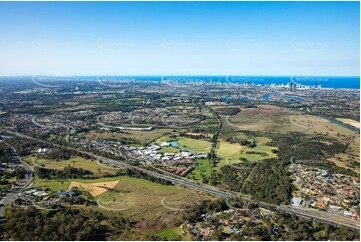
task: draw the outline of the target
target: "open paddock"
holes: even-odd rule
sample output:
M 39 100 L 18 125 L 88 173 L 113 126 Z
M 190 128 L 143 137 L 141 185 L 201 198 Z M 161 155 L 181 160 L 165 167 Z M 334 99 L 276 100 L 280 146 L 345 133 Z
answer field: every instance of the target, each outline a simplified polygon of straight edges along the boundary
M 335 136 L 339 133 L 347 136 L 356 134 L 348 129 L 319 116 L 303 114 L 303 113 L 297 111 L 289 110 L 285 108 L 269 105 L 258 105 L 257 107 L 247 108 L 240 108 L 243 110 L 234 116 L 227 116 L 223 115 L 222 118 L 226 129 L 235 130 L 253 131 L 282 133 L 293 132 L 301 132 L 307 134 L 311 134 L 318 133 Z

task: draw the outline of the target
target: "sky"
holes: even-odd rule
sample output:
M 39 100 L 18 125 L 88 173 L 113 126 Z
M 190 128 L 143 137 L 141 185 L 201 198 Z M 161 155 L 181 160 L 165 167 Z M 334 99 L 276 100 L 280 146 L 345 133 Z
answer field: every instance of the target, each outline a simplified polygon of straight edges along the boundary
M 360 9 L 359 2 L 0 2 L 0 75 L 184 75 L 269 75 L 336 76 L 360 76 Z

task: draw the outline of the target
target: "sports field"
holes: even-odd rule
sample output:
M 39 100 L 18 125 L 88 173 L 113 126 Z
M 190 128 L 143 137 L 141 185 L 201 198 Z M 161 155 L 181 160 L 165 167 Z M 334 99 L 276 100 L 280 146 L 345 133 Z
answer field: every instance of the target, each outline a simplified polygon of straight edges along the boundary
M 176 142 L 178 143 L 180 147 L 185 148 L 197 153 L 198 152 L 209 152 L 211 148 L 211 142 L 207 140 L 197 139 L 188 138 L 184 137 L 179 137 Z

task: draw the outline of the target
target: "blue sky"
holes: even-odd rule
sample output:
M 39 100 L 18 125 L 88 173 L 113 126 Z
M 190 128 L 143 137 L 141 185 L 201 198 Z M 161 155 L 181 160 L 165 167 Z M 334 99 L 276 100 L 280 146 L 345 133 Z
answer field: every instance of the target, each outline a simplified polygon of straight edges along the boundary
M 359 2 L 160 2 L 156 3 L 148 2 L 28 2 L 0 2 L 0 75 L 34 75 L 38 74 L 57 75 L 318 75 L 359 76 L 360 56 L 360 23 Z

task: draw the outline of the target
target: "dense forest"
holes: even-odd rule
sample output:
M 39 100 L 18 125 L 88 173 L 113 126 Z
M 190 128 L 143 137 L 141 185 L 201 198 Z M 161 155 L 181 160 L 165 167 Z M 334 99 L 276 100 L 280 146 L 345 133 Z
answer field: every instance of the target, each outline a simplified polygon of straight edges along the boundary
M 46 158 L 52 160 L 60 161 L 63 160 L 67 160 L 71 158 L 71 157 L 74 153 L 74 151 L 60 148 L 54 148 L 50 150 L 50 152 L 44 154 L 44 158 Z
M 49 240 L 68 241 L 91 240 L 106 240 L 108 236 L 117 235 L 130 226 L 130 222 L 121 217 L 113 218 L 110 219 L 106 217 L 101 213 L 92 210 L 80 209 L 67 209 L 59 211 L 49 211 L 39 210 L 31 207 L 27 209 L 11 208 L 6 210 L 6 221 L 1 224 L 1 232 L 6 231 L 6 234 L 2 233 L 3 238 L 7 240 L 27 240 L 34 241 Z
M 227 166 L 222 167 L 220 176 L 221 185 L 228 189 L 246 194 L 250 194 L 254 199 L 271 203 L 280 204 L 288 204 L 291 193 L 291 180 L 287 173 L 287 166 L 284 162 L 280 162 L 275 159 L 269 159 L 267 160 L 259 161 L 255 163 L 249 162 L 244 162 L 239 167 Z

